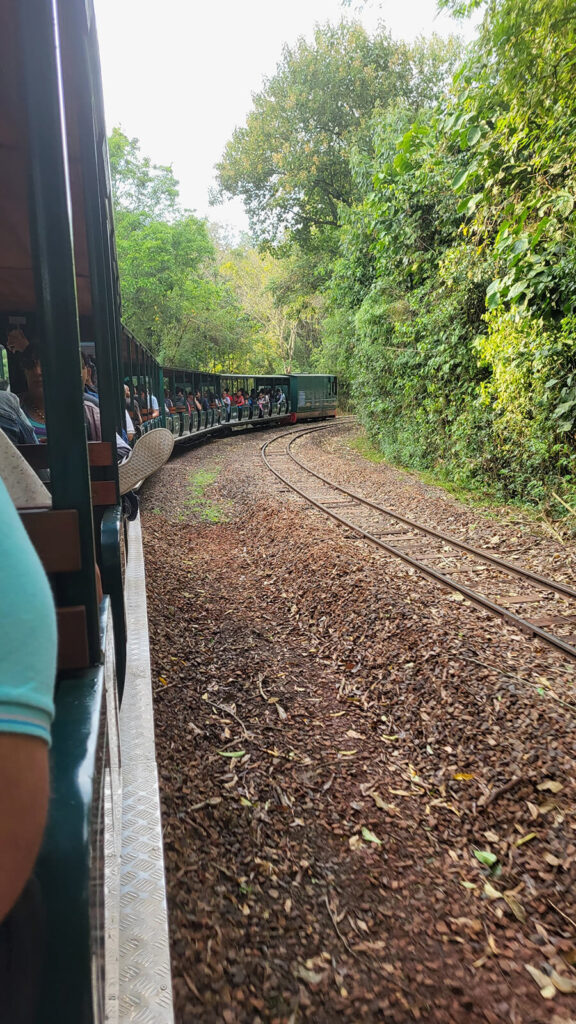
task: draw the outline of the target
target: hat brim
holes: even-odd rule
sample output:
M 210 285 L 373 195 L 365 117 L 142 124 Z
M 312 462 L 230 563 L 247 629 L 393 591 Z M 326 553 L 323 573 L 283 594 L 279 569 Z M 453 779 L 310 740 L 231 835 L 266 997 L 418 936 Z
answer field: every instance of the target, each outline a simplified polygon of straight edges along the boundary
M 165 428 L 156 428 L 147 432 L 138 439 L 128 459 L 118 467 L 120 495 L 124 494 L 133 489 L 141 482 L 164 465 L 169 459 L 174 447 L 174 438 L 171 432 Z

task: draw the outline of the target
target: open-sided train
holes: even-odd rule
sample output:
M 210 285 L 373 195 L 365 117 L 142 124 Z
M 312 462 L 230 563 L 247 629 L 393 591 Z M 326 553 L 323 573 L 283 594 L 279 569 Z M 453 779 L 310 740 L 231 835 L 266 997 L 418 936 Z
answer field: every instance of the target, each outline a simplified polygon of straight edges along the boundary
M 21 518 L 50 578 L 57 608 L 59 652 L 51 753 L 51 798 L 45 837 L 31 881 L 0 929 L 0 1021 L 12 1024 L 109 1024 L 132 1021 L 173 1022 L 161 828 L 154 744 L 144 570 L 139 520 L 123 521 L 115 438 L 125 427 L 124 379 L 135 390 L 157 396 L 159 416 L 149 418 L 145 428 L 167 423 L 184 445 L 193 434 L 335 415 L 336 381 L 334 377 L 296 375 L 274 378 L 208 374 L 162 368 L 122 325 L 100 69 L 92 0 L 0 0 L 0 331 L 18 327 L 41 341 L 47 444 L 23 446 L 22 455 L 50 481 L 50 505 L 20 509 Z M 173 395 L 178 387 L 221 395 L 224 389 L 282 391 L 285 400 L 257 415 L 232 406 L 229 416 L 215 403 L 199 416 L 165 409 L 164 392 Z M 81 373 L 81 351 L 92 351 L 97 365 L 102 441 L 87 441 Z M 14 376 L 11 358 L 1 351 L 1 376 Z
M 171 429 L 177 439 L 186 440 L 190 435 L 213 430 L 217 427 L 261 426 L 272 423 L 294 423 L 299 421 L 334 417 L 337 411 L 338 389 L 337 376 L 330 374 L 293 373 L 289 374 L 264 374 L 218 373 L 179 368 L 161 367 L 129 330 L 123 327 L 121 352 L 124 381 L 130 385 L 133 399 L 134 394 L 155 394 L 159 403 L 159 422 Z M 209 401 L 207 410 L 177 409 L 165 402 L 173 403 L 179 390 L 192 396 L 198 394 Z M 235 405 L 233 401 L 228 410 L 221 402 L 226 391 L 232 396 L 241 392 L 247 399 L 252 395 L 255 404 Z M 259 393 L 267 393 L 269 400 L 262 409 L 258 407 L 256 400 Z M 83 349 L 93 355 L 93 346 L 83 341 Z

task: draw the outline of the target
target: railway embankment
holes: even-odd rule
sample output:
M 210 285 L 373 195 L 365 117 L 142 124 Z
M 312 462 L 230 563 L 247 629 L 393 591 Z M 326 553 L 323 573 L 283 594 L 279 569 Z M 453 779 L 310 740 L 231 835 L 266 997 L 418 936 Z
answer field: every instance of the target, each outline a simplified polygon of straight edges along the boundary
M 375 1021 L 567 1023 L 576 1017 L 576 962 L 575 663 L 460 599 L 393 558 L 358 540 L 275 481 L 260 459 L 261 437 L 247 436 L 223 441 L 176 459 L 157 474 L 144 492 L 143 507 L 157 740 L 168 876 L 176 1018 L 180 1023 L 281 1024 Z M 534 572 L 571 578 L 573 551 L 510 516 L 500 523 L 401 472 L 367 462 L 349 446 L 349 428 L 336 427 L 302 440 L 302 453 L 326 475 L 453 534 L 525 561 Z

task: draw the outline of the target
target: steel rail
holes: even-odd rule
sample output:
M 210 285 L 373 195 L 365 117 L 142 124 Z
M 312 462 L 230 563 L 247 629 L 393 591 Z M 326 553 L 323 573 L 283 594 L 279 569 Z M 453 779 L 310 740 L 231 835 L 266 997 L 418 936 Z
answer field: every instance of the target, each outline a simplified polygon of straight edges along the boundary
M 287 435 L 280 435 L 265 442 L 261 447 L 262 458 L 267 467 L 275 476 L 312 505 L 337 522 L 345 526 L 377 547 L 398 558 L 447 589 L 460 593 L 476 606 L 488 611 L 515 626 L 523 633 L 538 637 L 570 657 L 576 660 L 576 648 L 559 637 L 521 617 L 465 586 L 389 544 L 329 509 L 294 484 L 271 465 L 266 456 L 268 447 L 277 440 L 287 440 Z M 361 504 L 367 504 L 392 517 L 408 523 L 452 544 L 452 539 L 423 527 L 365 499 L 321 476 L 296 459 L 289 449 L 299 437 L 322 428 L 313 427 L 294 434 L 282 454 L 328 486 L 355 499 Z M 542 577 L 538 577 L 492 556 L 486 556 L 458 541 L 454 544 L 517 576 L 530 578 L 548 589 L 552 589 L 576 598 L 576 591 Z M 338 425 L 332 423 L 323 427 Z
M 292 460 L 311 475 L 362 504 L 381 512 L 411 527 L 453 546 L 467 552 L 484 561 L 495 565 L 547 588 L 570 597 L 576 600 L 576 589 L 558 581 L 554 581 L 509 562 L 441 532 L 425 526 L 418 522 L 393 511 L 337 484 L 323 477 L 289 451 Z M 294 437 L 289 443 L 288 450 L 298 438 Z

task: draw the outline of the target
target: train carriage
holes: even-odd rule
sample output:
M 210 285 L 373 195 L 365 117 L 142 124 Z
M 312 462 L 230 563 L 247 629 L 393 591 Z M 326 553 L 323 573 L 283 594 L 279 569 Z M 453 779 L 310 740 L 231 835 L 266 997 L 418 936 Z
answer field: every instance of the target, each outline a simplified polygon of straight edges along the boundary
M 49 482 L 48 500 L 39 507 L 21 507 L 21 518 L 49 576 L 57 606 L 59 649 L 51 755 L 51 800 L 43 844 L 32 879 L 0 929 L 0 1020 L 16 1024 L 108 1024 L 140 1015 L 167 1024 L 173 1021 L 158 793 L 152 727 L 143 566 L 138 522 L 123 529 L 115 438 L 124 426 L 125 405 L 122 385 L 120 303 L 94 13 L 89 0 L 0 0 L 0 327 L 37 344 L 42 374 L 46 444 L 22 446 L 21 453 Z M 97 361 L 102 441 L 87 441 L 81 371 L 82 349 L 93 352 Z M 154 389 L 159 369 L 150 360 L 134 372 Z M 17 358 L 8 353 L 1 368 L 17 388 Z
M 337 407 L 337 379 L 335 375 L 313 374 L 295 374 L 290 376 L 290 406 L 293 422 L 302 420 L 319 419 L 336 416 Z

